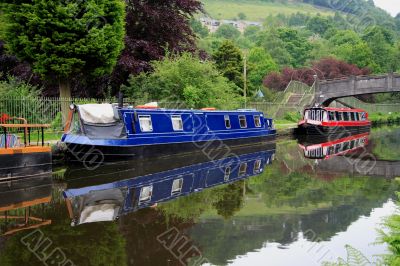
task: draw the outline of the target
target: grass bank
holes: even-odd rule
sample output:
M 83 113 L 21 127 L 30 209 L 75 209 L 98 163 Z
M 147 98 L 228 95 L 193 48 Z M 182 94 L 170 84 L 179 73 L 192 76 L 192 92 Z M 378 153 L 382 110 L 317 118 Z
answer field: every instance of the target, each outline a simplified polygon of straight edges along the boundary
M 320 14 L 325 16 L 334 15 L 334 12 L 327 9 L 319 8 L 308 4 L 292 2 L 285 3 L 275 2 L 268 2 L 253 0 L 201 0 L 207 13 L 214 19 L 238 19 L 238 13 L 242 13 L 246 15 L 246 20 L 255 21 L 262 21 L 270 15 L 275 15 L 279 13 L 287 15 L 293 14 L 298 12 L 303 13 L 307 13 L 313 15 Z
M 395 112 L 393 113 L 373 113 L 369 114 L 369 118 L 371 121 L 373 125 L 391 124 L 400 122 L 400 112 Z

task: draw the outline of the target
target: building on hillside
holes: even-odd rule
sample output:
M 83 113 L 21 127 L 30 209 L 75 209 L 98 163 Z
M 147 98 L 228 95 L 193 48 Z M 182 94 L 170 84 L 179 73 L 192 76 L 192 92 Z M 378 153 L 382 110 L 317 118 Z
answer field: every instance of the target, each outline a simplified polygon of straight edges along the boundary
M 248 26 L 256 26 L 261 27 L 263 23 L 251 21 L 245 21 L 239 20 L 241 21 L 233 20 L 216 20 L 211 18 L 205 17 L 201 18 L 200 19 L 200 23 L 201 22 L 203 26 L 207 27 L 210 32 L 213 33 L 218 29 L 220 25 L 228 24 L 233 26 L 238 29 L 242 34 Z

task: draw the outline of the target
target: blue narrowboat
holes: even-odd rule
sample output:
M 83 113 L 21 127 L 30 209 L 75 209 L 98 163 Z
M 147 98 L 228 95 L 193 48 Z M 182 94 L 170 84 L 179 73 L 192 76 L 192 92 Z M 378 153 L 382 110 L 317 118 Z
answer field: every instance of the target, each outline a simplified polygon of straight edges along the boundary
M 63 193 L 66 202 L 70 217 L 75 225 L 93 222 L 108 221 L 114 220 L 121 216 L 138 210 L 147 207 L 155 206 L 155 204 L 167 201 L 219 185 L 235 182 L 249 177 L 261 174 L 266 166 L 272 163 L 274 159 L 275 149 L 256 152 L 189 165 L 183 166 L 179 168 L 137 176 L 131 178 L 115 180 L 116 174 L 111 175 L 114 180 L 109 182 L 99 182 L 97 178 L 83 178 L 87 181 L 83 183 L 70 182 L 68 179 L 67 187 Z M 100 174 L 101 170 L 97 169 L 97 173 Z M 175 158 L 168 159 L 172 162 Z M 121 168 L 121 173 L 126 172 Z M 82 178 L 86 175 L 83 171 Z
M 208 108 L 200 110 L 177 110 L 143 106 L 123 108 L 110 104 L 88 104 L 84 105 L 72 105 L 69 117 L 62 140 L 66 144 L 67 152 L 73 160 L 84 161 L 92 161 L 94 155 L 97 159 L 118 158 L 145 156 L 153 154 L 173 154 L 197 150 L 210 149 L 219 150 L 237 145 L 243 146 L 250 145 L 261 145 L 269 142 L 275 138 L 276 132 L 272 119 L 266 118 L 263 113 L 253 110 L 219 111 Z

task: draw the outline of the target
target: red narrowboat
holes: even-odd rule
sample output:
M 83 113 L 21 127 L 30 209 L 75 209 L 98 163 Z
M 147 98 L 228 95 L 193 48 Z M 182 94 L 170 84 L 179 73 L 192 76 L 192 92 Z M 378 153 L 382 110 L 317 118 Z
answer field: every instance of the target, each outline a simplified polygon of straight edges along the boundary
M 358 134 L 368 132 L 370 131 L 371 123 L 368 119 L 368 114 L 365 110 L 359 109 L 342 108 L 320 107 L 306 108 L 303 114 L 303 119 L 298 124 L 297 134 L 318 135 L 328 135 L 339 134 L 344 131 L 351 134 Z

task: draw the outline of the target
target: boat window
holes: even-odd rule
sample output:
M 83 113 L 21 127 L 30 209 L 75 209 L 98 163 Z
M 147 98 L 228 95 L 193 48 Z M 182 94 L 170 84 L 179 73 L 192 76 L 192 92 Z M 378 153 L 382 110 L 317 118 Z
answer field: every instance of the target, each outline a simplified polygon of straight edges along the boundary
M 356 143 L 355 139 L 354 141 L 353 139 L 350 143 L 350 149 L 352 149 L 357 146 Z
M 149 132 L 153 131 L 151 116 L 149 115 L 139 115 L 139 120 L 140 128 L 142 132 Z
M 261 169 L 261 160 L 256 160 L 254 166 L 253 172 L 255 173 L 259 173 Z
M 231 125 L 229 115 L 224 115 L 225 125 L 226 128 L 229 129 L 231 128 Z
M 240 165 L 239 172 L 239 177 L 244 176 L 246 174 L 247 170 L 247 163 L 243 163 Z
M 171 194 L 178 193 L 180 193 L 182 189 L 183 185 L 183 178 L 178 178 L 180 179 L 175 179 L 172 184 L 172 187 Z
M 140 203 L 142 201 L 146 201 L 151 199 L 152 196 L 153 186 L 145 186 L 147 187 L 142 187 L 141 190 L 139 198 Z
M 254 116 L 254 119 L 255 127 L 261 127 L 261 122 L 260 117 L 261 116 L 258 115 Z
M 171 118 L 173 129 L 175 131 L 181 131 L 183 130 L 183 126 L 182 117 L 179 115 L 172 115 Z
M 240 115 L 239 118 L 240 127 L 243 128 L 247 128 L 247 124 L 246 117 L 244 115 Z
M 229 166 L 225 168 L 224 179 L 225 182 L 228 181 L 231 173 L 231 167 Z
M 352 121 L 357 121 L 357 113 L 353 112 L 352 113 Z
M 335 116 L 335 112 L 329 112 L 329 120 L 331 121 L 335 121 L 336 120 Z
M 336 121 L 341 121 L 342 118 L 341 113 L 342 112 L 338 112 L 336 111 L 335 113 Z
M 321 113 L 320 109 L 319 111 L 318 109 L 316 112 L 316 118 L 314 120 L 320 121 L 323 119 L 320 119 Z
M 305 119 L 310 119 L 310 111 L 308 110 L 306 110 L 304 116 Z
M 344 121 L 349 121 L 349 113 L 347 112 L 343 112 Z
M 367 113 L 363 112 L 361 114 L 361 121 L 365 121 L 366 119 L 366 114 Z

